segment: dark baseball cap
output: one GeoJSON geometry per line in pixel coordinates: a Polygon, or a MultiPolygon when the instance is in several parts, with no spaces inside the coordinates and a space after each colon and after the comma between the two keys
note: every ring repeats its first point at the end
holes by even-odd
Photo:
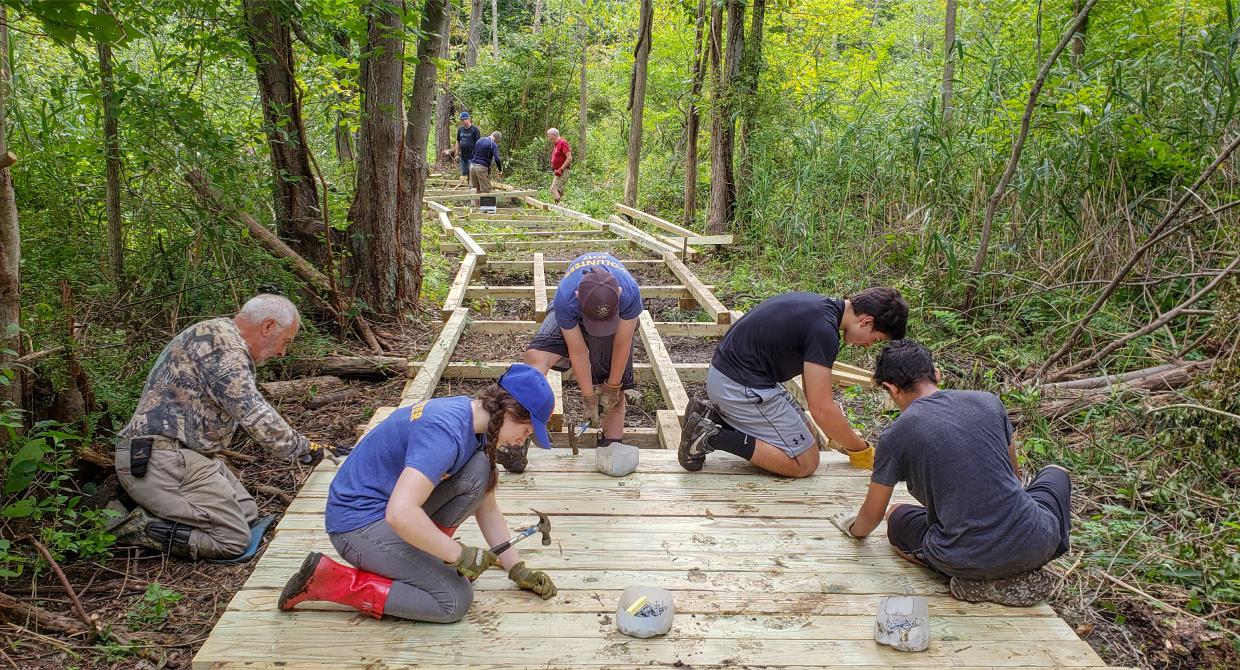
{"type": "Polygon", "coordinates": [[[533,367],[523,364],[514,364],[498,379],[498,384],[503,388],[523,407],[529,412],[534,433],[534,437],[539,446],[545,449],[552,448],[547,425],[553,411],[555,400],[553,392],[545,376],[533,367]]]}
{"type": "Polygon", "coordinates": [[[462,111],[460,114],[460,120],[462,120],[471,119],[471,115],[470,112],[466,111],[462,111]]]}
{"type": "Polygon", "coordinates": [[[616,332],[620,320],[619,309],[620,288],[617,280],[610,272],[600,268],[590,268],[585,270],[577,290],[577,295],[584,324],[590,335],[598,337],[612,336],[616,332]]]}

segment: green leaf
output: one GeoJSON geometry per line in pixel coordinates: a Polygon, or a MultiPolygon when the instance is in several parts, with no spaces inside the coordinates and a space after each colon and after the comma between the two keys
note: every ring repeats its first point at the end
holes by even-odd
{"type": "Polygon", "coordinates": [[[26,518],[33,515],[36,509],[33,498],[24,498],[0,510],[0,517],[9,519],[18,518],[26,518]]]}
{"type": "Polygon", "coordinates": [[[4,489],[5,493],[10,494],[23,490],[32,482],[38,471],[38,464],[50,449],[43,438],[29,440],[12,458],[4,489]]]}

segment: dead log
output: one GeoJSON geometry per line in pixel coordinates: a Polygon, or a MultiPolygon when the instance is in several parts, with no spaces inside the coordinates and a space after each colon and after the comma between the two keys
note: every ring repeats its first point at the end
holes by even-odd
{"type": "Polygon", "coordinates": [[[286,492],[276,487],[269,485],[258,485],[253,492],[256,494],[262,494],[274,497],[280,500],[287,506],[293,502],[294,497],[286,492]]]}
{"type": "Polygon", "coordinates": [[[349,401],[356,397],[358,393],[358,389],[352,388],[347,388],[341,390],[329,393],[318,395],[303,402],[303,406],[308,409],[315,409],[334,404],[349,401]]]}
{"type": "Polygon", "coordinates": [[[356,357],[346,356],[330,356],[321,358],[293,360],[283,363],[283,372],[288,377],[304,377],[318,375],[327,375],[347,379],[373,379],[397,377],[411,377],[408,360],[402,357],[386,356],[356,357]]]}
{"type": "MultiPolygon", "coordinates": [[[[0,617],[16,625],[34,629],[38,632],[49,632],[74,637],[91,635],[90,627],[76,619],[53,612],[0,591],[0,617]]],[[[114,627],[106,632],[109,639],[121,645],[174,645],[181,640],[175,635],[155,632],[123,632],[114,627]]]]}
{"type": "Polygon", "coordinates": [[[1188,386],[1198,374],[1209,370],[1214,362],[1210,360],[1175,364],[1171,367],[1159,366],[1126,374],[1092,378],[1042,386],[1044,398],[1038,410],[1046,419],[1056,419],[1065,417],[1093,405],[1107,400],[1122,392],[1159,393],[1188,386]],[[1080,383],[1077,387],[1061,386],[1069,383],[1080,383]]]}
{"type": "Polygon", "coordinates": [[[282,402],[291,401],[299,402],[316,397],[323,393],[337,390],[345,386],[345,382],[338,377],[327,375],[320,375],[306,378],[268,382],[259,385],[263,393],[269,400],[282,402]]]}
{"type": "Polygon", "coordinates": [[[1106,375],[1042,385],[1043,393],[1054,392],[1065,390],[1083,390],[1105,388],[1118,385],[1138,382],[1149,377],[1156,377],[1165,373],[1187,368],[1194,368],[1190,372],[1212,363],[1212,359],[1207,361],[1197,361],[1189,362],[1179,361],[1116,375],[1106,375]]]}

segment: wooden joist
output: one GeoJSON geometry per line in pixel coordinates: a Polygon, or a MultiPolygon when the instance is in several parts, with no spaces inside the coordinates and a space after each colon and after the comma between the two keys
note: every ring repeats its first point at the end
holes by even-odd
{"type": "Polygon", "coordinates": [[[462,262],[441,310],[441,318],[446,321],[455,311],[463,306],[464,299],[467,295],[468,287],[477,263],[477,255],[472,253],[467,253],[462,262]]]}
{"type": "Polygon", "coordinates": [[[534,320],[540,322],[547,317],[549,294],[546,277],[544,254],[540,252],[533,255],[533,284],[532,288],[534,304],[534,320]]]}
{"type": "Polygon", "coordinates": [[[731,322],[731,313],[698,278],[682,261],[670,254],[665,254],[664,259],[668,267],[676,277],[682,281],[699,304],[716,323],[727,324],[731,322]]]}
{"type": "MultiPolygon", "coordinates": [[[[488,262],[488,267],[500,271],[523,271],[532,269],[532,260],[497,260],[488,262]]],[[[621,263],[628,267],[656,268],[665,266],[665,262],[661,259],[621,259],[621,263]]],[[[563,272],[570,264],[571,260],[546,260],[544,264],[547,271],[556,272],[563,272]]]]}
{"type": "Polygon", "coordinates": [[[550,370],[547,375],[547,379],[552,390],[554,398],[553,411],[548,426],[549,431],[563,431],[564,425],[563,390],[562,373],[555,370],[550,370]]]}
{"type": "Polygon", "coordinates": [[[682,237],[691,237],[699,235],[699,233],[679,225],[670,222],[656,216],[640,210],[626,206],[620,203],[615,203],[615,209],[620,213],[653,225],[677,236],[682,237]]]}
{"type": "Polygon", "coordinates": [[[488,241],[494,240],[503,242],[509,240],[516,241],[529,238],[540,238],[561,237],[572,242],[575,238],[588,237],[594,237],[598,236],[598,231],[591,229],[575,229],[571,230],[529,230],[513,232],[484,232],[472,231],[471,235],[477,240],[488,241]]]}
{"type": "Polygon", "coordinates": [[[688,397],[670,356],[660,336],[654,321],[647,310],[639,315],[638,329],[648,358],[654,370],[656,379],[667,406],[679,415],[683,415],[688,402],[688,397]]]}
{"type": "Polygon", "coordinates": [[[438,337],[429,350],[416,377],[407,383],[402,393],[400,407],[430,399],[441,375],[449,362],[456,345],[464,331],[468,321],[469,309],[463,307],[455,310],[445,324],[438,337]]]}
{"type": "Polygon", "coordinates": [[[423,198],[424,202],[428,203],[459,202],[470,202],[484,196],[492,196],[498,199],[519,199],[525,196],[537,194],[537,191],[492,191],[484,194],[472,193],[467,193],[431,196],[426,196],[423,198]]]}
{"type": "MultiPolygon", "coordinates": [[[[568,249],[580,247],[596,248],[601,247],[611,247],[630,244],[630,240],[619,238],[559,239],[522,240],[479,243],[470,239],[476,247],[476,253],[484,253],[488,251],[509,251],[543,249],[568,249]]],[[[440,248],[444,253],[454,253],[463,250],[471,250],[471,246],[451,243],[441,243],[440,248]]],[[[455,226],[454,230],[459,240],[464,232],[461,228],[455,226]]]]}
{"type": "Polygon", "coordinates": [[[618,216],[612,215],[610,223],[604,224],[612,233],[625,238],[650,250],[657,254],[667,254],[680,255],[682,250],[666,243],[653,236],[630,225],[618,216]]]}
{"type": "MultiPolygon", "coordinates": [[[[731,324],[721,324],[702,322],[655,322],[656,330],[663,336],[706,337],[719,337],[726,333],[731,324]]],[[[520,334],[536,332],[539,322],[519,320],[473,320],[470,326],[471,332],[489,334],[520,334]]]]}
{"type": "MultiPolygon", "coordinates": [[[[535,265],[535,285],[469,285],[465,292],[466,297],[474,298],[481,297],[488,297],[496,299],[534,299],[537,305],[537,281],[538,269],[535,265]]],[[[682,285],[641,285],[640,290],[642,298],[689,299],[696,308],[697,302],[689,287],[682,285]]],[[[547,297],[553,298],[559,288],[555,285],[547,285],[545,279],[545,264],[543,274],[543,291],[547,297]]],[[[704,286],[708,291],[711,286],[704,286]]],[[[543,256],[540,252],[537,256],[543,256]]]]}

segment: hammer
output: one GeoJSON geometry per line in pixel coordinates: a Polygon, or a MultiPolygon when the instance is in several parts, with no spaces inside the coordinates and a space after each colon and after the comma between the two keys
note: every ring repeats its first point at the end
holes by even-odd
{"type": "Polygon", "coordinates": [[[511,539],[490,548],[490,552],[496,555],[500,554],[507,550],[512,546],[537,532],[542,532],[542,544],[546,546],[551,544],[551,539],[550,535],[551,525],[549,518],[546,514],[531,509],[539,518],[539,522],[535,525],[529,527],[512,537],[511,539]]]}

